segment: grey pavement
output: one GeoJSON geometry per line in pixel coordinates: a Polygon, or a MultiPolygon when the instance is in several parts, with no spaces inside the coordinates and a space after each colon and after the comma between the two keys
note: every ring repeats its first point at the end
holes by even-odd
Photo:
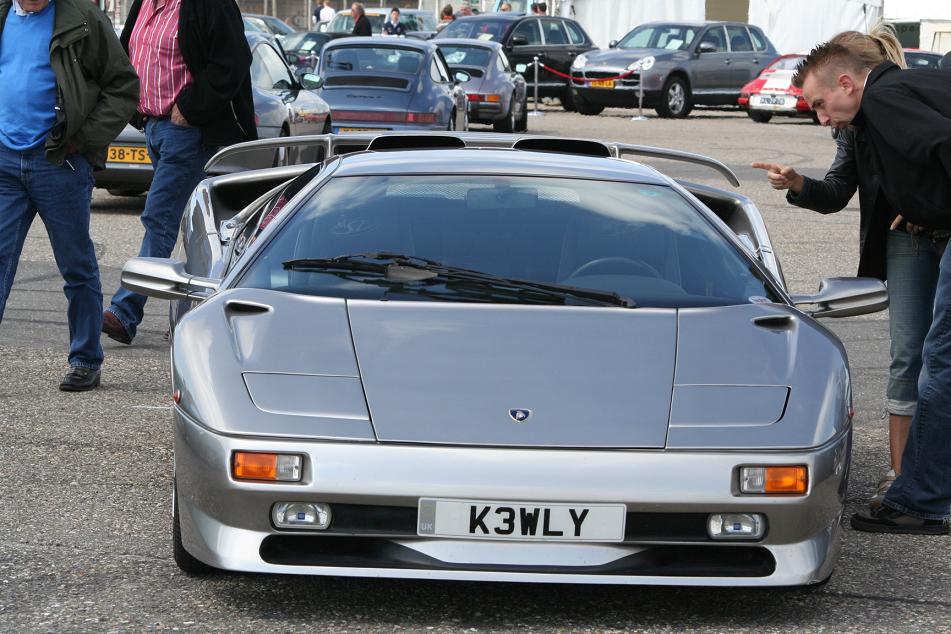
{"type": "MultiPolygon", "coordinates": [[[[880,536],[846,531],[842,556],[832,581],[819,589],[746,590],[464,583],[292,577],[234,574],[198,579],[180,574],[171,557],[169,497],[172,461],[165,303],[153,301],[133,347],[103,339],[107,357],[101,389],[85,394],[64,394],[55,389],[66,368],[67,329],[61,284],[42,225],[38,221],[28,237],[0,335],[0,631],[147,631],[164,630],[285,632],[498,631],[608,632],[617,631],[906,631],[951,632],[951,538],[880,536]]],[[[756,124],[736,111],[700,110],[684,121],[662,120],[630,121],[631,111],[610,109],[594,118],[547,108],[545,116],[529,119],[530,131],[665,146],[708,154],[732,166],[740,176],[742,189],[763,211],[792,291],[813,292],[822,276],[853,275],[857,266],[858,202],[830,217],[790,208],[749,163],[755,159],[791,163],[809,175],[822,176],[835,151],[828,131],[803,120],[774,118],[769,124],[756,124]]],[[[852,366],[856,406],[854,458],[848,504],[850,513],[863,505],[887,465],[887,433],[882,414],[888,358],[887,313],[825,323],[846,343],[852,366]]],[[[122,263],[137,252],[143,198],[116,198],[96,190],[92,223],[107,299],[116,288],[122,263]]],[[[723,187],[729,185],[711,170],[663,161],[650,161],[671,175],[723,187]]]]}

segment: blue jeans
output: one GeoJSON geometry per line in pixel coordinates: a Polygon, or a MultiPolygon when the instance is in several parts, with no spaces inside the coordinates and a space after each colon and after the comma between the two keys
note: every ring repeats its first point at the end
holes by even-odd
{"type": "Polygon", "coordinates": [[[67,314],[70,336],[69,365],[99,370],[103,360],[103,352],[100,342],[102,311],[102,296],[99,271],[94,246],[90,236],[90,207],[93,184],[92,170],[85,158],[77,154],[68,155],[65,165],[58,166],[49,162],[42,147],[25,151],[14,151],[0,144],[0,322],[12,286],[24,242],[34,218],[38,214],[46,227],[57,266],[64,280],[64,292],[68,302],[67,314]]]}
{"type": "Polygon", "coordinates": [[[887,493],[882,504],[909,515],[926,519],[951,519],[951,249],[946,249],[941,259],[936,291],[933,320],[924,344],[922,378],[919,387],[919,398],[902,461],[902,472],[887,493]]]}
{"type": "Polygon", "coordinates": [[[940,255],[937,247],[929,235],[914,236],[904,231],[892,231],[888,233],[886,251],[890,317],[891,361],[886,395],[888,414],[913,416],[918,396],[918,382],[922,366],[922,347],[932,321],[933,310],[940,255]]]}
{"type": "MultiPolygon", "coordinates": [[[[204,177],[204,166],[215,151],[202,147],[202,136],[199,128],[179,126],[166,119],[149,118],[146,123],[145,133],[147,149],[154,167],[154,174],[141,218],[145,233],[139,252],[140,257],[169,258],[174,248],[185,206],[193,190],[204,177]]],[[[135,337],[138,325],[142,322],[147,297],[120,288],[113,296],[108,310],[116,316],[126,329],[131,338],[135,337]]]]}

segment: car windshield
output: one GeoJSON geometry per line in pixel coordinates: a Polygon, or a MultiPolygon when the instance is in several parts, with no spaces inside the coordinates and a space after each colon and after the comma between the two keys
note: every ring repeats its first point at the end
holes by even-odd
{"type": "Polygon", "coordinates": [[[804,58],[803,56],[788,56],[777,59],[766,68],[775,71],[795,71],[798,65],[804,58]]]}
{"type": "Polygon", "coordinates": [[[908,69],[915,69],[926,68],[935,69],[939,68],[939,62],[941,57],[937,55],[928,55],[920,53],[908,52],[904,53],[908,69]]]}
{"type": "Polygon", "coordinates": [[[401,14],[400,21],[408,31],[435,31],[436,27],[436,22],[435,17],[431,12],[413,13],[405,12],[401,14]]]}
{"type": "Polygon", "coordinates": [[[322,63],[324,71],[331,72],[371,72],[376,73],[385,72],[415,74],[419,71],[424,59],[424,53],[418,50],[404,48],[383,46],[337,46],[325,51],[322,63]]]}
{"type": "Polygon", "coordinates": [[[254,20],[253,18],[244,17],[243,20],[244,29],[245,31],[266,33],[270,35],[270,31],[268,31],[262,22],[254,20]]]}
{"type": "Polygon", "coordinates": [[[685,25],[647,25],[636,28],[629,33],[618,43],[617,48],[624,49],[649,48],[655,48],[673,50],[687,50],[699,31],[700,27],[685,25]]]}
{"type": "Polygon", "coordinates": [[[278,18],[271,16],[266,16],[261,18],[267,25],[272,32],[279,35],[289,35],[297,32],[293,28],[283,21],[278,18]]]}
{"type": "Polygon", "coordinates": [[[490,41],[498,41],[504,38],[507,28],[516,22],[501,20],[490,20],[467,19],[463,20],[456,20],[450,23],[437,34],[436,38],[451,38],[478,39],[490,41]]]}
{"type": "Polygon", "coordinates": [[[440,45],[439,47],[443,54],[447,63],[454,66],[459,65],[486,68],[489,64],[491,57],[491,50],[483,47],[475,46],[462,46],[440,45]]]}
{"type": "Polygon", "coordinates": [[[319,48],[331,38],[322,34],[305,32],[303,33],[295,33],[286,37],[283,43],[284,49],[290,51],[297,51],[308,52],[319,48]]]}
{"type": "MultiPolygon", "coordinates": [[[[355,24],[352,16],[348,13],[339,13],[329,22],[327,32],[352,32],[355,24]]],[[[386,17],[382,14],[373,14],[367,13],[366,16],[370,21],[371,29],[374,34],[378,34],[382,33],[382,27],[386,17]]]]}
{"type": "Polygon", "coordinates": [[[472,284],[455,285],[442,277],[416,274],[395,279],[367,270],[349,270],[345,267],[293,266],[302,261],[319,262],[350,255],[392,253],[508,279],[617,294],[640,307],[719,306],[778,300],[753,266],[701,213],[669,186],[580,179],[467,175],[334,177],[290,216],[274,238],[265,243],[241,276],[237,286],[334,297],[420,301],[470,301],[519,303],[519,296],[510,290],[495,293],[490,286],[474,292],[472,284]]]}

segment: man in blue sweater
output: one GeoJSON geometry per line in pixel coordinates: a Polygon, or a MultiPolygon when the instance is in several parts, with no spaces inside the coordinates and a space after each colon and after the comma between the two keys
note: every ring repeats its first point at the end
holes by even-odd
{"type": "Polygon", "coordinates": [[[103,168],[107,146],[133,116],[138,97],[138,79],[108,20],[89,0],[0,0],[0,321],[4,311],[26,235],[36,215],[42,219],[51,242],[56,262],[65,284],[70,337],[69,369],[59,388],[65,391],[86,391],[99,385],[103,353],[100,343],[102,300],[98,267],[89,229],[93,167],[103,168]]]}

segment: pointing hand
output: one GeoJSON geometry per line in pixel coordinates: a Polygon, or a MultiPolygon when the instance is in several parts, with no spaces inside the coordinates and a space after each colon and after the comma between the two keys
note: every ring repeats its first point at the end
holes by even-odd
{"type": "Polygon", "coordinates": [[[767,178],[771,186],[777,190],[783,190],[788,189],[797,194],[801,191],[804,181],[804,177],[796,172],[794,168],[773,163],[755,162],[750,166],[757,169],[762,169],[767,171],[767,178]]]}

